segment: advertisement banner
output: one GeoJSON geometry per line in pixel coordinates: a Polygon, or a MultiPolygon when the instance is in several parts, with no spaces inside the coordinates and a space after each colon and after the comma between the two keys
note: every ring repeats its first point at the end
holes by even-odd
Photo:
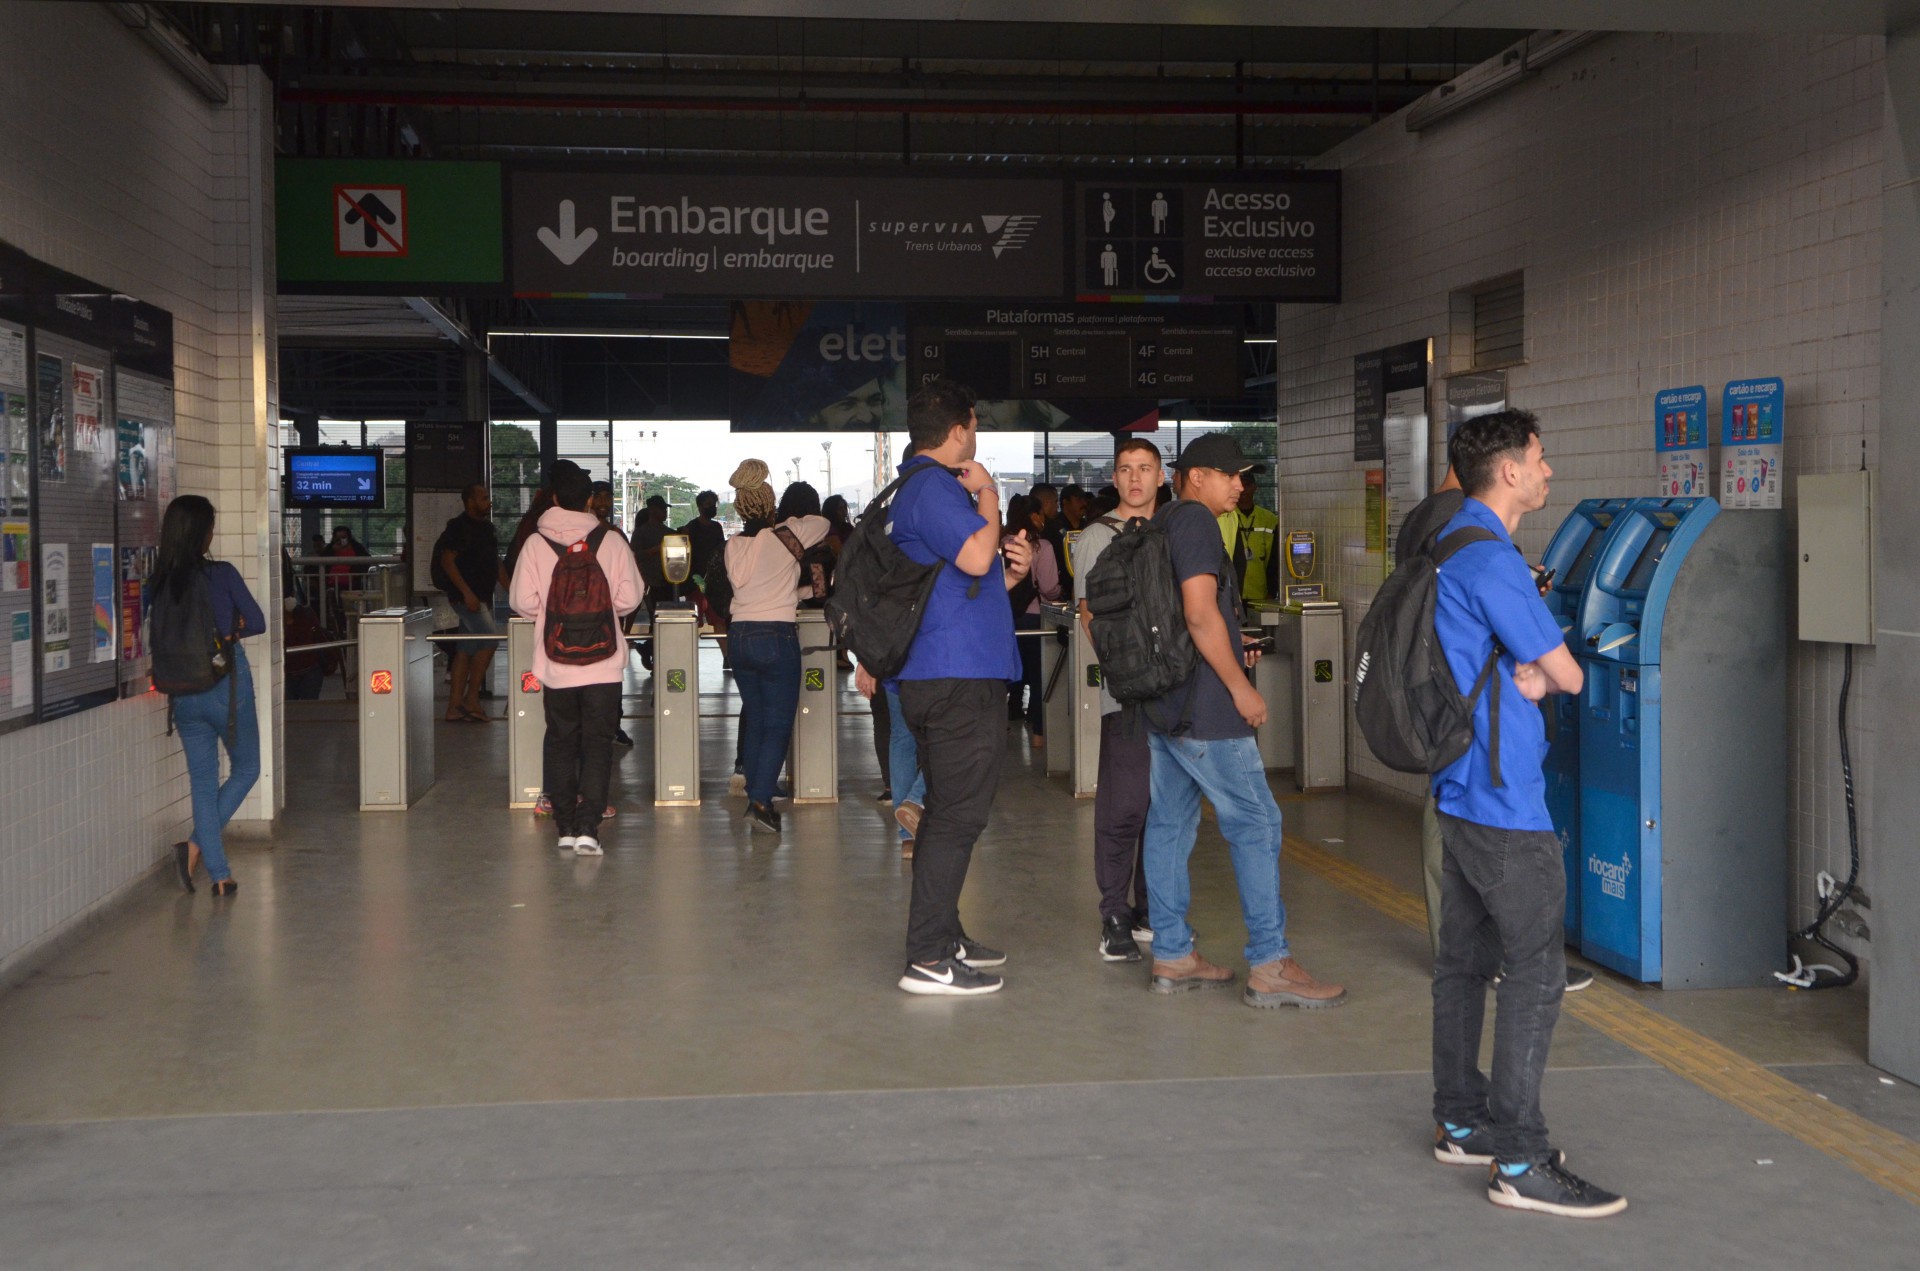
{"type": "Polygon", "coordinates": [[[1722,446],[1720,502],[1727,509],[1779,509],[1782,505],[1781,467],[1784,451],[1784,381],[1778,377],[1731,381],[1724,387],[1722,403],[1722,446]]]}
{"type": "Polygon", "coordinates": [[[1057,181],[861,176],[716,175],[640,172],[515,170],[510,177],[512,282],[516,295],[644,298],[671,295],[760,296],[768,299],[1057,297],[1063,281],[1062,185],[1057,181]]]}
{"type": "Polygon", "coordinates": [[[1706,391],[1703,385],[1659,391],[1656,395],[1654,414],[1654,436],[1659,475],[1656,495],[1662,497],[1702,496],[1708,493],[1707,479],[1711,470],[1706,433],[1706,391]]]}

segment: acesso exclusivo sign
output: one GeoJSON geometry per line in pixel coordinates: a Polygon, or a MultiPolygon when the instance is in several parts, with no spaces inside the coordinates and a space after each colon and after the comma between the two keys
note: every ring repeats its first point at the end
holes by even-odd
{"type": "Polygon", "coordinates": [[[845,297],[992,298],[1057,296],[1064,280],[1062,187],[1058,181],[871,177],[815,178],[522,170],[511,176],[513,286],[517,295],[673,296],[678,295],[821,299],[845,297]]]}

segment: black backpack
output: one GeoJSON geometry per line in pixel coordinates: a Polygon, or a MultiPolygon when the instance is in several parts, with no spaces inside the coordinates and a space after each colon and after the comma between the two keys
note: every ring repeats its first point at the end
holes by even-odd
{"type": "Polygon", "coordinates": [[[883,489],[868,505],[841,549],[833,589],[824,606],[828,624],[839,647],[850,649],[870,674],[881,681],[895,676],[905,664],[937,578],[946,562],[922,565],[903,553],[887,534],[888,508],[897,491],[908,481],[924,472],[939,470],[940,465],[930,462],[916,465],[883,489]]]}
{"type": "MultiPolygon", "coordinates": [[[[1434,627],[1439,569],[1456,553],[1472,543],[1499,540],[1491,530],[1469,526],[1439,539],[1411,544],[1372,602],[1356,633],[1353,677],[1355,714],[1368,746],[1383,764],[1400,772],[1434,774],[1454,763],[1472,747],[1474,705],[1488,686],[1503,650],[1496,641],[1469,695],[1462,696],[1434,627]]],[[[1490,701],[1491,773],[1495,787],[1502,785],[1499,764],[1499,693],[1496,688],[1490,701]]]]}
{"type": "MultiPolygon", "coordinates": [[[[153,588],[148,619],[150,666],[154,689],[168,696],[167,735],[173,735],[173,697],[207,692],[225,680],[232,670],[232,637],[219,631],[211,599],[211,588],[205,569],[193,569],[183,596],[175,600],[170,579],[153,588]]],[[[231,738],[237,729],[237,693],[229,692],[228,733],[231,738]]]]}
{"type": "Polygon", "coordinates": [[[1121,526],[1086,576],[1086,602],[1090,617],[1090,636],[1099,660],[1102,683],[1114,699],[1128,706],[1142,706],[1165,697],[1195,677],[1200,658],[1188,629],[1180,584],[1174,575],[1167,532],[1160,522],[1137,517],[1121,526]]]}

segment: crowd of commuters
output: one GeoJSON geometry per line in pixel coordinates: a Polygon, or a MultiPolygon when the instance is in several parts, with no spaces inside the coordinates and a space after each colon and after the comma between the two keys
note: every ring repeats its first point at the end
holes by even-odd
{"type": "MultiPolygon", "coordinates": [[[[1097,648],[1088,579],[1120,535],[1156,530],[1195,658],[1187,678],[1161,695],[1122,703],[1101,688],[1101,743],[1092,850],[1103,962],[1152,962],[1146,986],[1163,995],[1232,986],[1238,974],[1203,957],[1189,921],[1189,863],[1207,801],[1234,869],[1246,934],[1244,1004],[1259,1008],[1340,1006],[1349,996],[1294,958],[1281,886],[1282,819],[1254,739],[1267,710],[1249,675],[1261,649],[1242,629],[1244,601],[1278,594],[1278,518],[1256,502],[1254,481],[1267,470],[1223,432],[1190,441],[1166,474],[1160,449],[1141,437],[1118,442],[1111,485],[1097,492],[1039,484],[1001,510],[998,484],[976,458],[978,419],[968,390],[937,379],[908,401],[910,444],[884,524],[885,537],[912,563],[935,569],[902,664],[884,679],[859,666],[854,683],[871,701],[881,771],[912,877],[900,988],[916,995],[974,997],[1001,991],[1007,955],[964,930],[958,904],[1005,767],[1009,710],[1027,720],[1035,749],[1045,742],[1037,639],[1042,604],[1072,602],[1097,648]]],[[[1433,633],[1458,683],[1498,654],[1493,690],[1475,698],[1472,747],[1433,776],[1424,836],[1433,958],[1434,1157],[1444,1164],[1486,1166],[1489,1199],[1506,1207],[1586,1218],[1619,1212],[1627,1202],[1571,1173],[1549,1139],[1539,1095],[1562,993],[1592,982],[1566,966],[1560,927],[1567,881],[1544,796],[1544,696],[1581,691],[1582,675],[1511,537],[1523,517],[1545,506],[1550,475],[1535,417],[1508,409],[1467,422],[1450,439],[1448,480],[1410,516],[1397,551],[1410,560],[1459,531],[1473,531],[1438,570],[1433,633]],[[1499,986],[1491,1075],[1478,1063],[1488,991],[1499,986]]],[[[510,579],[510,605],[542,631],[533,656],[546,716],[544,780],[560,848],[598,856],[630,652],[623,624],[636,613],[692,598],[726,637],[742,702],[738,768],[751,827],[780,834],[779,790],[801,683],[798,607],[824,596],[836,559],[855,534],[845,501],[795,481],[776,497],[764,461],[746,460],[730,479],[743,530],[729,540],[709,491],[686,526],[692,576],[668,579],[666,501],[649,498],[629,542],[611,522],[611,490],[565,460],[555,466],[502,563],[485,485],[470,487],[434,549],[434,572],[470,636],[492,635],[493,589],[510,579]]],[[[182,495],[167,508],[149,594],[157,630],[202,605],[218,637],[209,686],[179,677],[168,698],[191,774],[193,835],[175,846],[175,871],[187,891],[203,868],[219,896],[235,891],[221,831],[260,771],[251,674],[241,641],[265,631],[265,619],[233,567],[209,558],[215,511],[205,499],[182,495]]],[[[476,697],[492,645],[457,652],[447,719],[483,718],[476,697]]],[[[305,694],[321,665],[289,661],[289,695],[305,694]]],[[[292,630],[312,613],[289,595],[292,630]]]]}

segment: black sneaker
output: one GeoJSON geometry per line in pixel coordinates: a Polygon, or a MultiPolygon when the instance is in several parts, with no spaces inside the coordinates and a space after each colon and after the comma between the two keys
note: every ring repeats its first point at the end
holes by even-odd
{"type": "Polygon", "coordinates": [[[1131,926],[1131,935],[1136,942],[1143,944],[1151,944],[1154,934],[1147,910],[1136,910],[1133,915],[1131,926]]]}
{"type": "Polygon", "coordinates": [[[929,967],[909,961],[898,985],[902,990],[919,995],[970,996],[998,992],[1005,982],[999,977],[984,974],[956,957],[950,956],[929,967]]]}
{"type": "Polygon", "coordinates": [[[778,835],[782,830],[780,813],[769,805],[754,803],[750,803],[745,813],[745,818],[754,829],[778,835]]]}
{"type": "Polygon", "coordinates": [[[1569,966],[1567,969],[1565,991],[1570,993],[1583,990],[1591,986],[1594,982],[1594,977],[1591,972],[1579,967],[1569,966]]]}
{"type": "Polygon", "coordinates": [[[885,804],[891,804],[892,800],[892,792],[888,789],[883,789],[874,796],[875,802],[885,804]]]}
{"type": "Polygon", "coordinates": [[[617,729],[614,739],[614,744],[622,747],[631,748],[634,744],[633,740],[629,734],[623,729],[617,729]]]}
{"type": "MultiPolygon", "coordinates": [[[[1470,1127],[1463,1136],[1456,1136],[1444,1125],[1436,1125],[1434,1139],[1434,1156],[1441,1164],[1490,1166],[1496,1160],[1492,1130],[1485,1126],[1470,1127]]],[[[1558,1149],[1552,1149],[1552,1164],[1565,1165],[1565,1153],[1558,1149]]]]}
{"type": "Polygon", "coordinates": [[[1007,956],[1004,952],[992,949],[963,934],[951,957],[975,968],[986,968],[1002,966],[1007,962],[1007,956]]]}
{"type": "Polygon", "coordinates": [[[1509,1175],[1496,1163],[1489,1166],[1488,1197],[1492,1203],[1509,1208],[1577,1218],[1597,1218],[1619,1213],[1627,1207],[1626,1199],[1581,1179],[1555,1161],[1531,1164],[1520,1174],[1509,1175]]]}
{"type": "Polygon", "coordinates": [[[1110,916],[1103,921],[1100,954],[1104,961],[1135,963],[1142,961],[1141,950],[1132,933],[1128,919],[1110,916]]]}

